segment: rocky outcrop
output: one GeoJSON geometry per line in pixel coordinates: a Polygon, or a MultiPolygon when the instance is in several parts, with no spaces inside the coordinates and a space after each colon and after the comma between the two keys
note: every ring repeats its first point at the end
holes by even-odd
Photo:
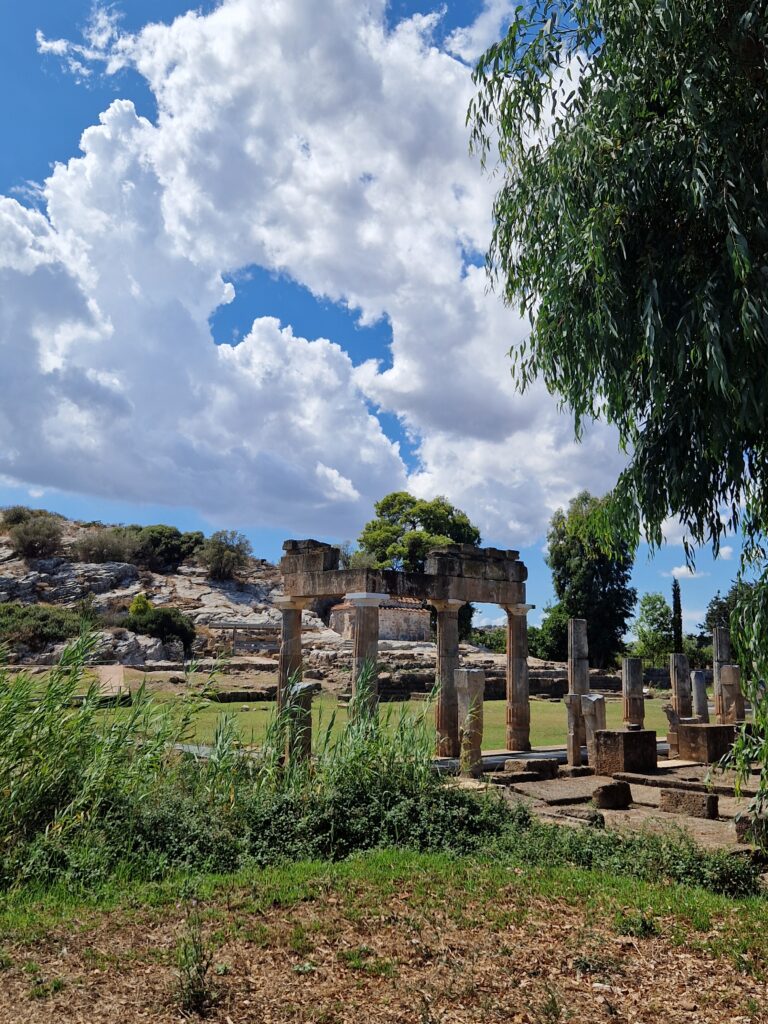
{"type": "Polygon", "coordinates": [[[89,595],[106,595],[119,590],[124,597],[139,591],[139,571],[136,566],[125,563],[73,563],[61,558],[24,562],[17,560],[8,560],[0,566],[0,602],[19,601],[26,603],[43,602],[54,604],[71,605],[89,595]]]}

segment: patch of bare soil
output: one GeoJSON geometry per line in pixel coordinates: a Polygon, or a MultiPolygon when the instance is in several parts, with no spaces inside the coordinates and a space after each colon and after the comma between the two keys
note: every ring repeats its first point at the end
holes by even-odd
{"type": "MultiPolygon", "coordinates": [[[[676,928],[661,921],[661,935],[641,938],[617,934],[610,921],[596,920],[589,908],[527,895],[523,877],[496,895],[492,905],[446,900],[444,892],[426,893],[409,887],[378,902],[360,893],[326,893],[314,901],[260,912],[244,892],[214,906],[200,907],[206,946],[213,953],[209,982],[218,994],[207,1018],[217,1024],[309,1024],[375,1024],[379,1022],[547,1024],[570,1021],[631,1024],[765,1024],[768,1020],[766,983],[738,970],[731,959],[702,953],[675,939],[676,928]]],[[[189,926],[185,908],[172,908],[107,913],[31,946],[8,948],[0,981],[0,1020],[4,1024],[177,1022],[188,1018],[179,1007],[175,958],[176,944],[189,926]]]]}

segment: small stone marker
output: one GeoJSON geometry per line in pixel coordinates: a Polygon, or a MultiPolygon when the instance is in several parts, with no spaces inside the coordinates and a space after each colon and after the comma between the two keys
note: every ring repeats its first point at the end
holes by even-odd
{"type": "Polygon", "coordinates": [[[660,793],[660,810],[665,812],[685,815],[692,817],[714,820],[718,818],[719,812],[719,803],[717,794],[701,793],[675,789],[662,789],[660,793]]]}
{"type": "Polygon", "coordinates": [[[485,683],[485,671],[476,669],[456,669],[454,673],[455,686],[457,691],[460,750],[460,769],[462,776],[479,777],[482,773],[483,702],[485,683]]]}
{"type": "Polygon", "coordinates": [[[605,810],[623,810],[628,808],[632,802],[632,795],[630,785],[625,781],[616,781],[597,787],[594,791],[592,799],[595,807],[605,810]]]}

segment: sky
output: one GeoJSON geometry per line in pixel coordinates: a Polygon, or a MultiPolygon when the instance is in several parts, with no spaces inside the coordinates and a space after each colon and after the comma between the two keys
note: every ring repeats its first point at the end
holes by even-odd
{"type": "MultiPolygon", "coordinates": [[[[612,428],[596,423],[577,445],[570,420],[540,385],[520,396],[510,375],[509,348],[524,339],[528,325],[489,290],[482,262],[491,232],[490,211],[497,183],[468,152],[467,110],[472,61],[506,29],[514,0],[391,0],[224,0],[191,5],[183,0],[127,0],[105,5],[83,0],[0,0],[0,506],[19,502],[103,522],[171,522],[185,529],[239,528],[250,537],[257,555],[276,560],[284,537],[354,540],[380,497],[399,488],[427,498],[442,494],[470,514],[488,544],[517,549],[528,566],[532,624],[553,596],[544,551],[547,522],[579,491],[608,492],[623,464],[612,428]]],[[[652,560],[641,546],[633,580],[640,591],[670,592],[673,573],[681,578],[686,627],[702,621],[709,598],[735,576],[738,545],[729,541],[719,561],[700,551],[693,575],[685,566],[680,531],[671,523],[667,544],[652,560]]]]}

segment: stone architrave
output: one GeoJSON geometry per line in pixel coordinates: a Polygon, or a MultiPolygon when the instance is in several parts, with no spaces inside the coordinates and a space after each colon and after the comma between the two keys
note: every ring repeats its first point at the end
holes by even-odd
{"type": "Polygon", "coordinates": [[[460,752],[458,700],[456,686],[456,673],[459,663],[458,613],[464,602],[456,600],[432,601],[437,613],[436,654],[436,684],[439,688],[436,709],[436,752],[438,756],[458,757],[460,752]]]}
{"type": "Polygon", "coordinates": [[[524,604],[505,606],[507,614],[507,635],[506,688],[507,692],[506,715],[506,746],[509,751],[530,751],[530,714],[528,658],[527,613],[535,606],[524,604]]]}
{"type": "Polygon", "coordinates": [[[671,683],[672,705],[681,719],[690,718],[692,714],[692,698],[689,662],[686,656],[681,654],[670,654],[670,677],[671,683]]]}
{"type": "Polygon", "coordinates": [[[713,630],[713,679],[714,709],[716,721],[720,724],[725,724],[723,714],[724,713],[721,689],[721,666],[731,663],[731,653],[730,634],[728,628],[724,626],[716,626],[713,630]]]}
{"type": "Polygon", "coordinates": [[[282,706],[282,699],[289,682],[297,682],[301,679],[302,663],[301,631],[302,627],[302,610],[307,603],[287,596],[275,599],[274,604],[281,612],[281,642],[279,658],[277,700],[278,708],[282,706]]]}
{"type": "Polygon", "coordinates": [[[723,724],[728,725],[743,722],[745,718],[745,704],[740,683],[740,669],[738,665],[732,664],[723,664],[720,671],[720,684],[723,713],[723,724]]]}
{"type": "Polygon", "coordinates": [[[690,674],[693,704],[693,716],[697,718],[703,723],[709,723],[708,695],[707,694],[705,673],[700,670],[694,670],[690,674]]]}
{"type": "Polygon", "coordinates": [[[460,769],[462,776],[479,777],[482,773],[483,701],[484,697],[485,675],[484,670],[472,669],[456,669],[455,674],[455,688],[458,699],[458,712],[460,747],[460,769]]]}
{"type": "Polygon", "coordinates": [[[353,694],[357,693],[359,678],[365,666],[370,666],[372,674],[369,683],[368,696],[369,710],[374,711],[378,701],[378,688],[376,674],[376,669],[378,658],[378,621],[380,604],[388,599],[389,594],[364,592],[346,593],[344,600],[354,607],[354,625],[352,671],[352,682],[353,694]]]}
{"type": "Polygon", "coordinates": [[[286,690],[283,697],[283,706],[288,712],[286,747],[286,756],[289,761],[306,761],[311,757],[312,737],[311,703],[316,686],[312,684],[297,683],[286,690]]]}
{"type": "Polygon", "coordinates": [[[644,725],[645,703],[643,692],[643,680],[642,659],[636,658],[622,658],[622,665],[623,721],[624,725],[642,729],[644,725]]]}
{"type": "Polygon", "coordinates": [[[606,729],[606,716],[605,697],[600,694],[582,694],[580,698],[582,716],[585,724],[587,753],[590,766],[594,767],[596,759],[595,735],[597,731],[606,729]]]}

